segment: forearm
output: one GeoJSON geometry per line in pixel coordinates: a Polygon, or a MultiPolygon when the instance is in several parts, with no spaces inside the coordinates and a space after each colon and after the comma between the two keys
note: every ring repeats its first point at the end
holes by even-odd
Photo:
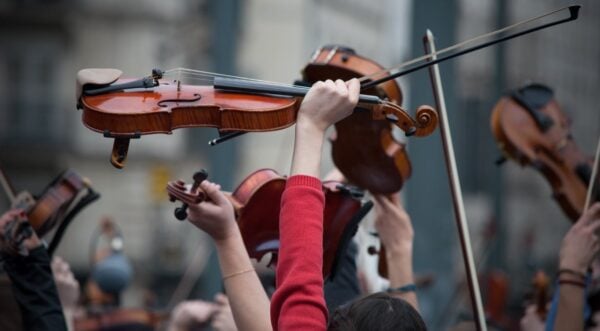
{"type": "Polygon", "coordinates": [[[321,154],[324,138],[324,132],[308,123],[301,121],[299,121],[296,126],[296,137],[294,147],[291,171],[290,176],[300,174],[320,178],[320,164],[321,154]]]}
{"type": "MultiPolygon", "coordinates": [[[[414,278],[412,258],[412,245],[409,247],[398,247],[390,246],[389,249],[386,245],[386,257],[388,268],[388,276],[390,283],[390,288],[399,288],[410,284],[414,284],[414,278]]],[[[395,291],[391,293],[391,295],[405,300],[418,311],[419,310],[417,297],[415,291],[411,291],[403,292],[395,291]]]]}
{"type": "Polygon", "coordinates": [[[58,293],[55,285],[50,267],[50,261],[48,255],[43,247],[38,247],[30,251],[30,256],[16,256],[5,260],[4,267],[11,280],[16,300],[19,304],[22,313],[24,326],[28,330],[67,330],[58,293]]]}
{"type": "Polygon", "coordinates": [[[559,300],[556,318],[554,325],[554,331],[564,331],[583,330],[584,323],[583,319],[584,303],[584,289],[578,286],[569,284],[561,284],[559,288],[559,300]]]}
{"type": "Polygon", "coordinates": [[[269,308],[270,302],[254,269],[248,254],[244,246],[241,235],[238,230],[236,235],[216,244],[221,271],[224,278],[224,285],[230,304],[234,319],[239,330],[255,330],[259,331],[271,329],[269,308]]]}

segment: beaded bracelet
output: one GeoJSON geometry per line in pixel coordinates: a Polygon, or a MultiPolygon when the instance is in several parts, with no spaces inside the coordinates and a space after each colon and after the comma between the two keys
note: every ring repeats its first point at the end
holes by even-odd
{"type": "Polygon", "coordinates": [[[394,288],[389,288],[385,291],[388,293],[398,292],[403,293],[412,292],[416,291],[417,288],[415,284],[411,283],[400,287],[394,288]]]}
{"type": "Polygon", "coordinates": [[[563,269],[558,270],[557,275],[559,276],[564,273],[565,274],[569,274],[573,275],[578,276],[582,279],[585,279],[586,277],[584,273],[582,272],[571,269],[565,268],[561,268],[563,269]]]}
{"type": "Polygon", "coordinates": [[[563,280],[559,279],[558,284],[561,285],[565,284],[574,285],[583,288],[585,288],[585,284],[583,281],[571,280],[563,280]]]}

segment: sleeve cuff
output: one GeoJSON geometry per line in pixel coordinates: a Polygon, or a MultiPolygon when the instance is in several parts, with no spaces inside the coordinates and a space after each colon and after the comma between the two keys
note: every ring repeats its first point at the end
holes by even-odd
{"type": "Polygon", "coordinates": [[[320,190],[322,190],[322,185],[321,180],[315,177],[304,175],[295,175],[288,178],[286,184],[286,188],[294,187],[303,186],[314,188],[320,190]]]}

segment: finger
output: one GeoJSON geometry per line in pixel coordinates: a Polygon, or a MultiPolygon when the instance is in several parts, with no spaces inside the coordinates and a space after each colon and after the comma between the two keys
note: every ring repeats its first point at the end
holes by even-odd
{"type": "Polygon", "coordinates": [[[349,93],[348,88],[343,80],[339,79],[338,78],[335,82],[336,88],[337,93],[341,96],[343,97],[347,97],[349,93]]]}
{"type": "Polygon", "coordinates": [[[596,233],[600,228],[600,220],[596,219],[597,220],[593,220],[586,224],[585,225],[585,229],[594,233],[596,233]]]}
{"type": "Polygon", "coordinates": [[[329,79],[325,81],[325,86],[326,86],[328,90],[334,90],[336,89],[336,85],[335,84],[332,80],[329,79]]]}
{"type": "Polygon", "coordinates": [[[217,185],[211,182],[204,180],[200,185],[200,186],[205,192],[210,200],[211,200],[217,205],[222,206],[226,204],[227,204],[227,199],[225,195],[220,191],[220,186],[217,185]]]}
{"type": "Polygon", "coordinates": [[[358,79],[354,78],[347,83],[348,89],[348,94],[349,100],[352,104],[356,104],[358,102],[360,91],[360,83],[358,79]]]}
{"type": "Polygon", "coordinates": [[[222,293],[218,293],[215,295],[214,302],[220,305],[229,305],[229,304],[227,296],[222,293]]]}
{"type": "Polygon", "coordinates": [[[598,219],[600,216],[600,202],[596,202],[590,207],[588,209],[585,214],[591,219],[598,219]]]}

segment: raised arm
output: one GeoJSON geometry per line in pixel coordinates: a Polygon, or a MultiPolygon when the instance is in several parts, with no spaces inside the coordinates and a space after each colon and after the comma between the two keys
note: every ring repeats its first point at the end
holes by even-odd
{"type": "Polygon", "coordinates": [[[412,259],[414,231],[411,222],[410,217],[401,204],[398,193],[387,196],[381,195],[374,195],[376,216],[375,221],[375,226],[382,244],[385,248],[386,256],[385,256],[388,268],[388,276],[390,283],[389,291],[390,295],[406,300],[414,308],[418,311],[418,302],[415,290],[412,259]]]}
{"type": "Polygon", "coordinates": [[[245,247],[238,227],[235,221],[232,204],[220,190],[220,186],[204,180],[199,186],[206,192],[209,200],[189,207],[189,213],[188,220],[195,225],[209,234],[215,242],[225,289],[228,296],[235,322],[240,330],[253,330],[262,331],[271,329],[269,314],[269,300],[255,271],[245,247]]]}
{"type": "Polygon", "coordinates": [[[583,330],[584,326],[585,276],[592,261],[597,255],[600,249],[600,244],[597,233],[600,228],[600,202],[597,202],[572,226],[563,239],[560,251],[559,276],[559,293],[557,313],[554,323],[554,331],[583,330]]]}
{"type": "Polygon", "coordinates": [[[273,328],[281,330],[326,330],[328,316],[323,293],[322,261],[323,253],[323,210],[325,201],[319,176],[321,153],[325,132],[329,126],[349,115],[357,103],[359,90],[358,80],[352,80],[347,84],[339,80],[315,83],[304,99],[298,114],[291,172],[291,176],[288,180],[281,201],[280,224],[280,245],[276,276],[277,288],[272,298],[271,313],[273,328]]]}

